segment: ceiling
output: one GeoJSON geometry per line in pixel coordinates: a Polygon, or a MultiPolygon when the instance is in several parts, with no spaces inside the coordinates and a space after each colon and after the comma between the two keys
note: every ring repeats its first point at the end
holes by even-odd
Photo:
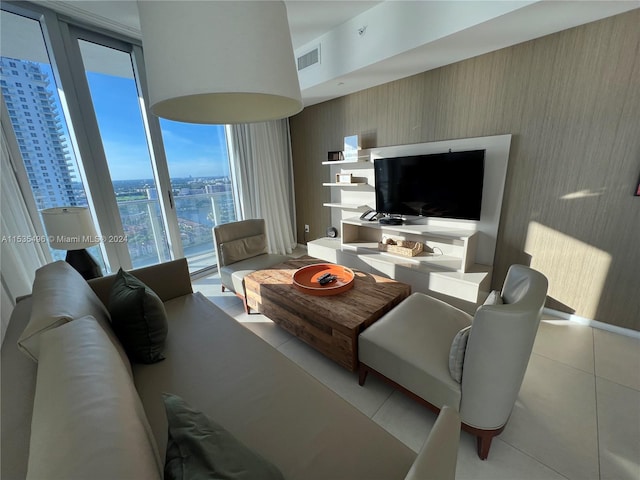
{"type": "MultiPolygon", "coordinates": [[[[294,50],[296,57],[320,46],[320,62],[299,72],[299,77],[303,99],[306,106],[445,65],[640,7],[640,0],[625,1],[605,0],[601,1],[513,0],[443,0],[437,1],[421,0],[353,1],[331,0],[285,0],[294,50]]],[[[137,2],[130,0],[79,0],[71,1],[41,0],[36,2],[70,17],[134,38],[140,38],[137,2]]]]}
{"type": "MultiPolygon", "coordinates": [[[[293,45],[294,49],[320,36],[335,27],[380,3],[379,1],[352,0],[348,1],[336,0],[285,0],[293,45]]],[[[81,19],[88,23],[112,30],[134,38],[140,39],[140,25],[136,0],[35,0],[34,2],[74,18],[81,19]]]]}

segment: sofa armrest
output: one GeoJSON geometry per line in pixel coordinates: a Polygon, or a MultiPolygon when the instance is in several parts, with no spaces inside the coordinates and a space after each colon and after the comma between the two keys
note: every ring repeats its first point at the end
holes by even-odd
{"type": "Polygon", "coordinates": [[[86,316],[43,333],[41,339],[41,353],[37,372],[29,448],[29,456],[26,480],[37,480],[46,478],[73,479],[162,479],[163,464],[152,431],[128,369],[105,330],[92,316],[86,316]]]}
{"type": "Polygon", "coordinates": [[[458,412],[453,408],[444,405],[425,443],[404,480],[454,480],[455,476],[461,424],[458,412]]]}
{"type": "MultiPolygon", "coordinates": [[[[131,270],[130,272],[154,291],[163,302],[185,295],[193,293],[189,271],[187,262],[185,258],[179,259],[142,268],[131,270]]],[[[103,277],[94,279],[87,281],[105,306],[108,306],[111,287],[115,279],[115,274],[103,277]]]]}

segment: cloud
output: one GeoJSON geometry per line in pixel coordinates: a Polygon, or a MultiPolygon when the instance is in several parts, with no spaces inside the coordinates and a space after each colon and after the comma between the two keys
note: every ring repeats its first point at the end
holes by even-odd
{"type": "Polygon", "coordinates": [[[191,145],[194,145],[195,143],[194,139],[177,133],[167,128],[162,128],[161,130],[164,143],[167,144],[191,145]]]}

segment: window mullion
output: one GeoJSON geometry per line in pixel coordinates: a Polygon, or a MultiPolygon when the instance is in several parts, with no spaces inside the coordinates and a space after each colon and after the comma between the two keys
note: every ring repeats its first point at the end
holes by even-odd
{"type": "MultiPolygon", "coordinates": [[[[88,187],[87,195],[91,197],[90,205],[94,207],[100,226],[101,233],[106,236],[123,236],[124,232],[109,171],[95,114],[93,110],[89,89],[84,72],[83,64],[78,44],[67,24],[59,21],[53,13],[50,20],[45,19],[51,45],[58,69],[59,80],[66,97],[65,107],[68,111],[77,144],[77,150],[82,161],[79,167],[88,187]],[[84,166],[90,164],[90,169],[84,166]]],[[[101,247],[106,254],[112,271],[120,267],[127,269],[133,268],[127,247],[123,242],[102,242],[101,247]]]]}
{"type": "Polygon", "coordinates": [[[158,196],[168,237],[169,247],[172,258],[182,258],[184,254],[180,237],[180,233],[168,166],[163,143],[161,129],[158,118],[152,114],[149,108],[147,83],[142,50],[139,46],[133,46],[132,61],[139,91],[139,95],[142,100],[140,108],[144,121],[153,169],[160,192],[158,196]]]}

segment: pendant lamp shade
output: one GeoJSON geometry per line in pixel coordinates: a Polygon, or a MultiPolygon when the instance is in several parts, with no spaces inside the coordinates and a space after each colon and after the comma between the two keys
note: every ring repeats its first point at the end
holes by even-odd
{"type": "Polygon", "coordinates": [[[302,111],[302,101],[285,6],[282,1],[157,1],[139,0],[138,5],[151,110],[160,117],[188,123],[215,124],[249,123],[284,118],[302,111]]]}

